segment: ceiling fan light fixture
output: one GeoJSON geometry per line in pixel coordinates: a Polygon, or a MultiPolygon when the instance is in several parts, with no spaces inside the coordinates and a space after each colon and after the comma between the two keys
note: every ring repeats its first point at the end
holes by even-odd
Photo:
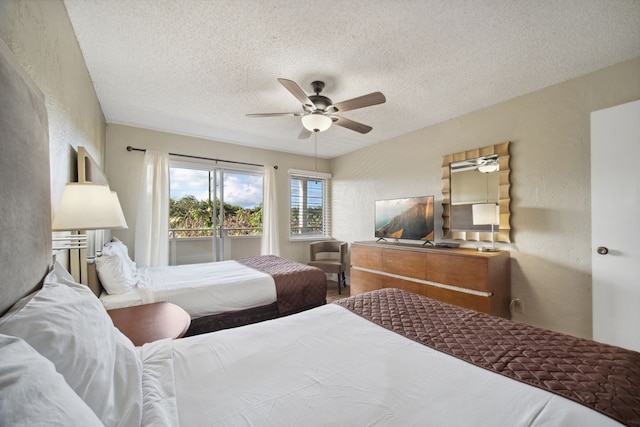
{"type": "Polygon", "coordinates": [[[497,171],[499,167],[497,161],[493,160],[485,163],[477,167],[477,170],[482,173],[489,173],[497,171]]]}
{"type": "Polygon", "coordinates": [[[495,165],[482,165],[477,168],[479,172],[484,173],[490,173],[496,171],[497,169],[495,165]]]}
{"type": "Polygon", "coordinates": [[[308,130],[312,132],[322,132],[327,130],[331,126],[332,122],[331,118],[322,114],[321,112],[315,112],[310,114],[303,116],[301,120],[304,127],[308,130]]]}

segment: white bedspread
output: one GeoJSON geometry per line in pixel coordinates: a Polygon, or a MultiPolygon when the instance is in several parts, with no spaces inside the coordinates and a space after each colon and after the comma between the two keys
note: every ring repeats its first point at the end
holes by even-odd
{"type": "Polygon", "coordinates": [[[107,309],[164,301],[172,302],[186,310],[194,319],[202,316],[246,309],[270,304],[276,302],[275,282],[271,276],[231,260],[218,262],[175,266],[138,268],[140,280],[136,289],[120,295],[108,295],[104,293],[99,297],[107,309]]]}
{"type": "Polygon", "coordinates": [[[564,398],[490,372],[424,346],[378,326],[337,305],[329,304],[296,315],[238,328],[176,340],[157,341],[139,348],[144,367],[144,407],[143,426],[338,426],[538,426],[614,426],[620,424],[605,416],[564,398]]]}

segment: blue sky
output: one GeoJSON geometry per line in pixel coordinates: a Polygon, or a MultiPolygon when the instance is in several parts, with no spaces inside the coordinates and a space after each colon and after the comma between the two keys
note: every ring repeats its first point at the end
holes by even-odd
{"type": "MultiPolygon", "coordinates": [[[[252,208],[258,205],[262,202],[262,187],[263,175],[251,175],[225,172],[224,179],[224,201],[229,204],[246,208],[252,208]]],[[[209,184],[209,171],[178,168],[171,167],[170,170],[170,198],[177,200],[187,195],[192,195],[200,200],[204,200],[208,199],[209,184]]]]}

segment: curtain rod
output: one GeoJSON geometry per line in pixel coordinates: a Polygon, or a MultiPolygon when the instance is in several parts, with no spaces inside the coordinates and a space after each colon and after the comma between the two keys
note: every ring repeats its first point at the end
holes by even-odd
{"type": "MultiPolygon", "coordinates": [[[[169,155],[188,158],[220,162],[253,166],[264,167],[264,165],[244,162],[234,161],[205,157],[190,155],[174,153],[169,152],[169,155]]],[[[126,150],[130,152],[133,151],[146,152],[146,149],[141,148],[137,148],[130,146],[126,146],[126,150]]],[[[278,169],[278,165],[274,165],[274,169],[278,169]]]]}

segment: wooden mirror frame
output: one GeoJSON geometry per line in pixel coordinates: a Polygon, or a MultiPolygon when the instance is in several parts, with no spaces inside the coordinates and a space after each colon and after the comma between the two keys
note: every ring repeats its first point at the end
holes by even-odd
{"type": "Polygon", "coordinates": [[[451,190],[450,181],[451,177],[450,164],[454,162],[472,159],[497,154],[499,165],[499,200],[500,222],[495,235],[495,241],[511,243],[510,210],[510,159],[509,148],[510,140],[504,143],[447,155],[442,157],[442,176],[443,238],[472,241],[491,241],[491,232],[463,231],[456,231],[451,228],[451,190]]]}

